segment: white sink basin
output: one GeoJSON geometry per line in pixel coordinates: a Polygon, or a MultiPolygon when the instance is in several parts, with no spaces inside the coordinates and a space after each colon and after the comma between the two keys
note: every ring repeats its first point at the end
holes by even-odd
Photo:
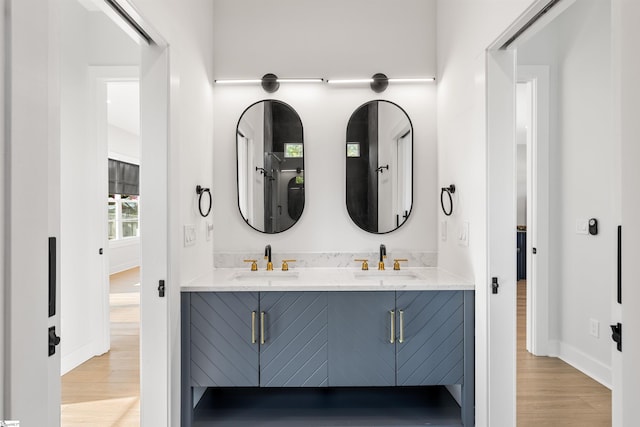
{"type": "Polygon", "coordinates": [[[298,278],[298,272],[294,271],[266,271],[252,271],[236,272],[233,276],[233,280],[242,281],[261,281],[265,282],[270,280],[285,281],[294,280],[298,278]]]}
{"type": "Polygon", "coordinates": [[[417,279],[417,275],[415,273],[408,271],[361,271],[359,272],[354,272],[354,278],[358,280],[381,280],[404,281],[408,281],[417,279]]]}

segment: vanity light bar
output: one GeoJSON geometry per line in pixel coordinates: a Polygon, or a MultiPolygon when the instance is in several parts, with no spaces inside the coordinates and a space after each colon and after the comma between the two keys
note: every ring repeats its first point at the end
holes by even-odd
{"type": "MultiPolygon", "coordinates": [[[[274,80],[278,83],[323,83],[325,79],[319,78],[278,78],[274,80]]],[[[261,79],[217,79],[213,81],[217,84],[260,84],[264,81],[261,79]]]]}
{"type": "MultiPolygon", "coordinates": [[[[430,82],[435,81],[435,77],[426,77],[422,78],[389,78],[386,80],[390,83],[411,83],[430,82]]],[[[331,79],[327,80],[327,83],[332,84],[349,84],[368,83],[372,83],[376,80],[373,78],[366,79],[331,79]]]]}
{"type": "Polygon", "coordinates": [[[217,84],[259,84],[263,81],[260,79],[217,79],[213,81],[217,84]]]}

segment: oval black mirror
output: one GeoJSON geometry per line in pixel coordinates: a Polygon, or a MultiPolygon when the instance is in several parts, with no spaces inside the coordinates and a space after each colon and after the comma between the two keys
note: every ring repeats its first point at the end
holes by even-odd
{"type": "Polygon", "coordinates": [[[238,206],[244,221],[258,231],[271,234],[285,231],[294,225],[300,217],[304,208],[305,198],[303,134],[302,122],[295,110],[283,102],[274,100],[264,100],[253,104],[244,111],[238,122],[236,133],[238,206]]]}
{"type": "Polygon", "coordinates": [[[412,167],[413,150],[412,146],[413,132],[411,121],[404,110],[392,102],[381,100],[376,100],[364,104],[353,113],[348,123],[346,145],[346,202],[348,212],[351,218],[359,227],[368,232],[382,234],[396,230],[406,222],[412,210],[413,171],[412,167]]]}

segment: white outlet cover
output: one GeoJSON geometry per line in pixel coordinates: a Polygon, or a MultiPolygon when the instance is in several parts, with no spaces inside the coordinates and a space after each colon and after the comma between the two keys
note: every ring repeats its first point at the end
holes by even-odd
{"type": "Polygon", "coordinates": [[[459,246],[469,247],[469,223],[468,221],[464,221],[460,227],[459,230],[458,238],[458,242],[459,246]]]}
{"type": "Polygon", "coordinates": [[[596,338],[599,338],[599,321],[595,319],[590,319],[590,335],[591,335],[596,338]]]}
{"type": "Polygon", "coordinates": [[[440,225],[440,236],[442,241],[446,241],[447,239],[447,221],[443,220],[440,225]]]}

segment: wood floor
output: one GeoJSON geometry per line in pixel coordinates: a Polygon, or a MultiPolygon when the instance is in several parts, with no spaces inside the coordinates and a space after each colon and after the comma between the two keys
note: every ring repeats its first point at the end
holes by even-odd
{"type": "MultiPolygon", "coordinates": [[[[94,427],[139,426],[139,269],[134,269],[111,276],[111,352],[92,359],[62,377],[62,426],[90,426],[94,427]]],[[[517,407],[518,427],[540,426],[589,427],[611,426],[611,392],[605,387],[558,359],[532,356],[525,349],[526,282],[522,281],[518,283],[518,304],[517,407]]]]}
{"type": "Polygon", "coordinates": [[[611,394],[610,390],[559,359],[547,357],[536,357],[527,352],[525,340],[526,328],[526,281],[518,281],[518,312],[517,387],[517,427],[542,426],[589,427],[611,426],[611,394]]]}
{"type": "Polygon", "coordinates": [[[103,427],[122,426],[140,426],[139,395],[139,269],[135,268],[111,276],[110,291],[111,351],[101,356],[93,358],[68,373],[62,377],[62,393],[61,426],[103,427]]]}

